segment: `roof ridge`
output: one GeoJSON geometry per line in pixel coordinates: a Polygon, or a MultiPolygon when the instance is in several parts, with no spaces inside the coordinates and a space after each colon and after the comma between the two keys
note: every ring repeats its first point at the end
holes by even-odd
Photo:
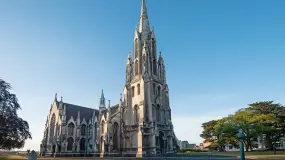
{"type": "Polygon", "coordinates": [[[72,106],[84,108],[89,109],[98,110],[98,109],[86,107],[73,104],[67,103],[63,103],[67,105],[72,105],[72,106]]]}

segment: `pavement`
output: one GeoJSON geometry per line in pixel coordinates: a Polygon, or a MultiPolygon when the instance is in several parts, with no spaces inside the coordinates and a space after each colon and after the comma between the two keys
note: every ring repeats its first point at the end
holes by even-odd
{"type": "MultiPolygon", "coordinates": [[[[78,157],[74,158],[70,157],[55,158],[53,159],[56,160],[65,160],[69,159],[76,160],[90,159],[95,160],[140,160],[138,159],[147,160],[165,160],[163,159],[172,160],[241,160],[237,157],[231,157],[213,156],[189,156],[185,157],[151,157],[137,158],[119,157],[108,157],[104,158],[92,157],[78,157]]],[[[47,158],[47,157],[45,158],[39,158],[42,160],[46,159],[50,160],[54,158],[47,158]]],[[[248,158],[247,160],[249,160],[248,158]]]]}
{"type": "MultiPolygon", "coordinates": [[[[203,157],[205,158],[201,157],[199,158],[197,157],[168,157],[165,159],[170,160],[238,160],[240,159],[231,157],[223,158],[217,158],[211,157],[212,158],[203,157]]],[[[117,159],[122,160],[137,160],[141,158],[127,158],[123,157],[121,158],[92,158],[92,160],[113,160],[117,159]]],[[[158,157],[153,157],[151,158],[143,158],[141,159],[153,160],[151,159],[156,160],[163,160],[166,158],[158,157]]],[[[61,158],[61,160],[66,159],[70,159],[68,158],[61,158]]],[[[82,160],[82,158],[78,158],[78,160],[82,160]]],[[[71,160],[75,160],[77,159],[73,159],[71,160]]],[[[57,158],[56,160],[58,160],[57,158]]],[[[249,160],[248,158],[247,160],[249,160]]]]}
{"type": "MultiPolygon", "coordinates": [[[[36,159],[41,160],[140,160],[138,159],[147,160],[171,160],[240,160],[240,158],[236,156],[228,156],[208,155],[186,155],[188,156],[174,157],[146,157],[142,158],[126,157],[108,157],[104,158],[94,157],[55,157],[57,158],[51,157],[39,157],[36,159]]],[[[247,155],[246,160],[266,160],[264,159],[271,160],[283,160],[285,159],[284,155],[274,155],[270,156],[248,156],[247,155]]]]}

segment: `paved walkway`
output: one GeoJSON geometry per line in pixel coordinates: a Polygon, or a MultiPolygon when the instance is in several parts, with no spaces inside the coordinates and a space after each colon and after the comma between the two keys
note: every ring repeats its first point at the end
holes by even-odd
{"type": "Polygon", "coordinates": [[[199,157],[195,156],[189,156],[187,157],[153,157],[137,158],[119,157],[108,157],[104,158],[86,157],[81,157],[75,158],[70,157],[54,158],[49,157],[41,158],[39,156],[39,159],[43,159],[52,160],[52,159],[57,160],[66,160],[70,159],[75,160],[82,160],[86,159],[99,160],[140,160],[138,159],[147,160],[165,160],[163,159],[172,160],[239,160],[239,158],[235,157],[224,157],[214,156],[210,156],[202,157],[204,156],[199,157]]]}

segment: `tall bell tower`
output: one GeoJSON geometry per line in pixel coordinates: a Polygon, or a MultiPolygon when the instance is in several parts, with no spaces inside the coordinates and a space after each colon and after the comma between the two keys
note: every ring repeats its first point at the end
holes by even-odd
{"type": "Polygon", "coordinates": [[[126,65],[126,82],[124,90],[125,106],[126,104],[127,109],[125,121],[127,126],[133,126],[136,128],[135,133],[129,133],[129,145],[125,148],[137,148],[137,156],[139,157],[145,154],[156,154],[168,150],[169,152],[173,151],[173,147],[171,146],[172,140],[172,134],[173,130],[171,120],[171,113],[169,104],[168,89],[166,82],[165,67],[161,52],[157,60],[157,51],[155,34],[154,29],[149,27],[149,22],[145,0],[142,0],[142,4],[141,9],[139,25],[135,31],[133,48],[133,60],[129,52],[126,65]],[[166,145],[162,142],[162,137],[168,142],[166,145]],[[157,145],[159,145],[161,149],[157,150],[157,145]]]}

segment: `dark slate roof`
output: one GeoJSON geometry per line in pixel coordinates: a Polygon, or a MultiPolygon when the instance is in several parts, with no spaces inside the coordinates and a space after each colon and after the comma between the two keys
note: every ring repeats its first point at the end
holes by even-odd
{"type": "Polygon", "coordinates": [[[97,116],[99,115],[99,111],[95,109],[79,106],[71,104],[65,103],[64,104],[66,107],[66,117],[68,121],[72,115],[75,121],[77,120],[78,111],[80,111],[80,121],[82,121],[84,117],[86,121],[88,124],[89,119],[91,119],[93,115],[94,110],[95,111],[95,115],[97,116]]]}
{"type": "MultiPolygon", "coordinates": [[[[117,105],[115,105],[111,107],[110,108],[110,114],[111,116],[115,113],[117,112],[119,105],[118,103],[117,105]]],[[[106,110],[102,110],[101,113],[102,117],[103,115],[106,117],[107,117],[108,107],[106,110]]]]}
{"type": "Polygon", "coordinates": [[[112,115],[117,112],[118,108],[119,108],[119,104],[117,104],[115,105],[111,107],[110,106],[110,111],[111,113],[110,114],[112,115]]]}

